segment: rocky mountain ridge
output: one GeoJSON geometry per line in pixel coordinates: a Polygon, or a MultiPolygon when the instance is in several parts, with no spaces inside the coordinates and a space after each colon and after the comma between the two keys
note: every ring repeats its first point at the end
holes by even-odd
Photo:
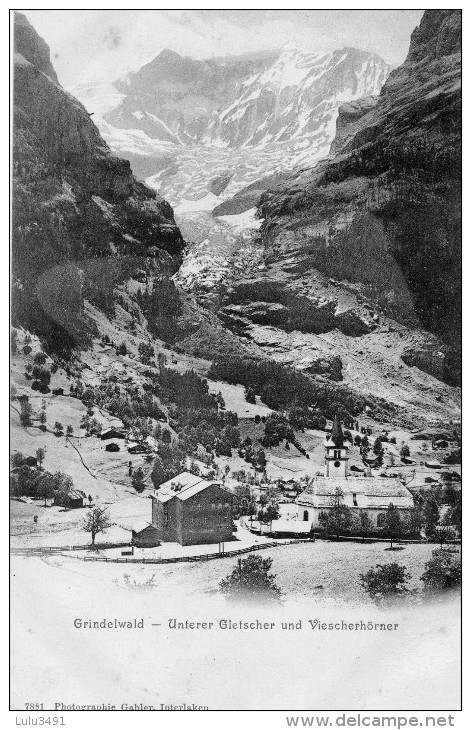
{"type": "Polygon", "coordinates": [[[311,164],[326,155],[335,132],[335,122],[339,105],[367,94],[378,94],[389,72],[389,65],[375,54],[348,48],[326,53],[304,53],[291,43],[279,51],[203,60],[188,58],[166,49],[139,70],[105,88],[99,84],[82,85],[73,90],[92,113],[104,137],[114,151],[130,160],[134,170],[175,205],[186,199],[195,200],[213,190],[213,180],[226,177],[227,181],[217,194],[221,202],[266,173],[293,169],[298,164],[311,164]]]}
{"type": "Polygon", "coordinates": [[[356,337],[378,329],[383,322],[401,330],[405,327],[417,333],[415,346],[404,354],[403,362],[420,368],[452,384],[458,384],[460,301],[460,11],[426,11],[419,27],[412,35],[410,51],[404,64],[392,72],[378,98],[355,101],[340,109],[331,156],[311,169],[299,171],[263,193],[258,212],[263,221],[260,232],[266,267],[262,274],[254,272],[247,280],[234,282],[233,290],[228,292],[221,314],[228,319],[238,307],[239,327],[241,315],[247,328],[263,323],[286,332],[294,321],[303,332],[342,331],[330,313],[343,311],[345,299],[350,299],[349,322],[362,320],[364,329],[348,332],[356,337]]]}
{"type": "Polygon", "coordinates": [[[138,71],[116,82],[114,86],[122,96],[118,104],[104,115],[105,121],[118,128],[140,130],[151,138],[182,145],[199,144],[222,147],[265,147],[272,143],[302,140],[305,148],[313,136],[327,134],[326,129],[334,121],[339,102],[379,92],[389,72],[388,66],[378,55],[349,48],[327,53],[304,53],[290,43],[279,52],[198,61],[165,49],[151,62],[138,71]]]}

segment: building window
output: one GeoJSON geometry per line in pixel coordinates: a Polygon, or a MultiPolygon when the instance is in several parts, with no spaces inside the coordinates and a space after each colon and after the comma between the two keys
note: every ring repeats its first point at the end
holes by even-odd
{"type": "Polygon", "coordinates": [[[303,521],[308,521],[309,519],[309,515],[308,510],[304,510],[303,517],[303,521]]]}
{"type": "Polygon", "coordinates": [[[169,516],[168,507],[165,506],[164,509],[164,527],[168,527],[169,521],[169,516]]]}
{"type": "Polygon", "coordinates": [[[334,450],[334,458],[337,460],[341,458],[341,451],[339,450],[334,450]]]}
{"type": "Polygon", "coordinates": [[[358,507],[356,506],[358,506],[357,500],[357,496],[356,493],[353,493],[352,498],[353,496],[353,502],[354,506],[358,507]]]}
{"type": "Polygon", "coordinates": [[[385,515],[384,513],[380,513],[377,517],[377,526],[379,527],[383,527],[385,523],[385,515]]]}
{"type": "Polygon", "coordinates": [[[215,511],[217,507],[216,503],[212,502],[214,503],[211,503],[211,510],[214,511],[215,511]]]}
{"type": "Polygon", "coordinates": [[[223,508],[222,502],[218,503],[218,511],[221,512],[223,508]]]}
{"type": "Polygon", "coordinates": [[[337,460],[334,463],[334,467],[337,468],[339,468],[341,464],[341,462],[337,460]]]}

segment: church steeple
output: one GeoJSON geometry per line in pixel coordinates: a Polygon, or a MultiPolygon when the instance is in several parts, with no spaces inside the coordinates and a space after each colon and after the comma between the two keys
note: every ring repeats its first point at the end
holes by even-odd
{"type": "Polygon", "coordinates": [[[330,440],[339,448],[343,448],[344,442],[344,437],[340,420],[339,414],[337,412],[334,418],[333,425],[330,437],[330,440]]]}
{"type": "Polygon", "coordinates": [[[337,477],[346,478],[348,475],[348,461],[347,450],[344,444],[344,437],[339,415],[335,414],[331,433],[324,444],[325,448],[325,477],[337,477]]]}

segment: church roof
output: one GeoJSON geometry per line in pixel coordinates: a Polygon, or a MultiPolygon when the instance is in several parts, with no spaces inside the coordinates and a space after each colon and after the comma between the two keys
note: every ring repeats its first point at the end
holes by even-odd
{"type": "Polygon", "coordinates": [[[338,488],[343,492],[343,504],[349,507],[386,509],[391,503],[399,508],[413,508],[413,499],[411,493],[397,479],[376,477],[355,477],[351,478],[339,477],[318,477],[305,491],[300,494],[296,500],[297,504],[323,508],[331,507],[338,488]]]}

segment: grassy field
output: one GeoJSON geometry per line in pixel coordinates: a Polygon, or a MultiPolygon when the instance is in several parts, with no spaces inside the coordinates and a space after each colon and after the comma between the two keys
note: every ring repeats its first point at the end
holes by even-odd
{"type": "MultiPolygon", "coordinates": [[[[264,550],[258,554],[273,559],[272,571],[286,599],[299,599],[313,601],[315,605],[334,606],[370,605],[371,601],[360,586],[360,574],[377,564],[396,562],[406,567],[411,576],[410,588],[422,589],[420,578],[435,546],[431,545],[404,545],[397,551],[389,552],[385,543],[370,544],[329,542],[318,540],[314,543],[306,543],[281,546],[264,550]]],[[[237,563],[235,558],[228,558],[202,563],[186,563],[163,565],[96,563],[83,562],[76,558],[55,556],[44,560],[56,567],[67,571],[71,569],[95,581],[123,583],[123,574],[131,574],[136,583],[143,583],[153,577],[154,592],[162,598],[174,596],[191,597],[217,594],[219,581],[227,575],[237,563]]]]}

